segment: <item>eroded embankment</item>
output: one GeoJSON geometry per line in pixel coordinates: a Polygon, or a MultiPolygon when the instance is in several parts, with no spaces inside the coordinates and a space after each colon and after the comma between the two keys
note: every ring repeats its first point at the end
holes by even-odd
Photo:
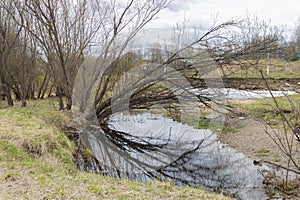
{"type": "Polygon", "coordinates": [[[264,79],[260,78],[204,78],[206,79],[200,78],[194,78],[190,80],[192,85],[195,87],[201,87],[203,88],[215,86],[230,88],[241,89],[262,90],[264,90],[268,89],[268,85],[271,90],[296,90],[294,91],[300,92],[300,78],[268,78],[264,79]]]}

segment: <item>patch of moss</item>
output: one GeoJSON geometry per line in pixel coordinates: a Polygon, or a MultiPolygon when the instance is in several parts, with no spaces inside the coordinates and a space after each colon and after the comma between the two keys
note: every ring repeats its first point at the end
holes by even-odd
{"type": "Polygon", "coordinates": [[[257,151],[260,153],[269,153],[270,151],[270,150],[264,147],[259,150],[257,151]]]}

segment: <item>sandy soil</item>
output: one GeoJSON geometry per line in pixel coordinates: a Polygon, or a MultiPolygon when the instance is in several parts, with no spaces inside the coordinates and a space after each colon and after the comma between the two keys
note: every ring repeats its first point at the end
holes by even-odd
{"type": "Polygon", "coordinates": [[[221,142],[227,144],[232,147],[243,153],[249,157],[255,160],[268,160],[280,164],[285,164],[286,159],[279,147],[278,147],[266,132],[266,125],[260,122],[256,121],[252,119],[230,119],[228,123],[231,124],[238,124],[243,127],[237,131],[239,132],[233,132],[221,133],[220,138],[221,142]]]}
{"type": "MultiPolygon", "coordinates": [[[[243,153],[250,158],[254,160],[253,164],[265,164],[274,169],[281,171],[280,174],[285,175],[287,171],[277,167],[276,165],[287,166],[287,158],[280,149],[266,132],[266,129],[273,137],[275,133],[271,131],[270,127],[267,128],[266,124],[261,122],[256,121],[250,118],[240,119],[238,117],[227,119],[227,123],[234,127],[235,126],[241,127],[237,131],[222,133],[219,137],[221,142],[243,153]],[[273,165],[269,164],[264,161],[275,163],[273,165]]],[[[286,191],[278,196],[283,196],[287,199],[300,199],[300,176],[291,176],[294,177],[290,180],[293,185],[293,189],[290,191],[286,191]]],[[[265,180],[265,184],[269,187],[270,185],[278,187],[281,187],[282,181],[271,172],[267,176],[265,180]]],[[[296,140],[294,143],[294,155],[298,162],[300,162],[300,145],[296,144],[296,140]]],[[[272,188],[270,191],[274,191],[272,188]]]]}
{"type": "MultiPolygon", "coordinates": [[[[278,137],[285,138],[284,132],[280,132],[275,128],[273,129],[264,122],[257,121],[251,118],[251,116],[247,116],[247,112],[246,112],[238,108],[237,113],[240,113],[240,116],[236,116],[228,117],[226,123],[231,127],[237,129],[234,131],[222,133],[219,138],[221,142],[230,146],[243,153],[254,160],[261,161],[269,161],[279,165],[287,166],[287,157],[284,153],[278,146],[275,142],[279,142],[278,137]],[[275,137],[275,141],[271,139],[275,137]]],[[[300,145],[295,139],[293,142],[293,150],[295,158],[300,162],[300,145]]],[[[231,99],[232,103],[245,104],[250,104],[255,102],[255,100],[249,99],[238,99],[236,100],[232,100],[231,99]]],[[[279,126],[282,124],[276,124],[279,126]]]]}

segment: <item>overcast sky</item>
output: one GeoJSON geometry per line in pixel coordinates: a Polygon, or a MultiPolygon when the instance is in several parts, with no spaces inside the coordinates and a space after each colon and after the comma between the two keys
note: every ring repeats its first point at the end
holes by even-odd
{"type": "Polygon", "coordinates": [[[168,29],[178,22],[182,21],[184,18],[188,20],[191,26],[196,27],[208,27],[215,17],[218,16],[219,21],[222,22],[234,18],[238,18],[245,17],[247,12],[248,14],[255,15],[259,18],[271,23],[274,25],[286,25],[290,31],[300,17],[300,0],[175,0],[168,9],[166,9],[159,14],[159,18],[150,23],[148,27],[155,28],[164,28],[168,29]]]}

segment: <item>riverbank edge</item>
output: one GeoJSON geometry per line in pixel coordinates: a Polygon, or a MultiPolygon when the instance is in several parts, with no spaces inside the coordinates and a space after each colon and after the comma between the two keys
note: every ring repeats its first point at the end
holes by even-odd
{"type": "Polygon", "coordinates": [[[246,90],[244,89],[255,90],[266,90],[268,89],[267,84],[271,90],[293,90],[299,93],[300,93],[300,77],[298,78],[264,78],[266,79],[258,78],[194,78],[190,79],[190,82],[193,87],[204,88],[217,86],[215,87],[223,87],[228,88],[241,89],[246,90]]]}
{"type": "Polygon", "coordinates": [[[71,113],[58,111],[55,105],[57,105],[56,98],[43,100],[29,101],[24,109],[18,104],[14,107],[5,107],[0,108],[0,119],[1,123],[0,134],[0,199],[171,199],[232,199],[221,194],[212,192],[203,188],[181,187],[179,188],[170,182],[155,181],[148,183],[144,183],[121,179],[116,179],[89,173],[77,169],[74,164],[73,155],[76,150],[76,145],[69,140],[61,130],[64,125],[71,123],[71,113]]]}

